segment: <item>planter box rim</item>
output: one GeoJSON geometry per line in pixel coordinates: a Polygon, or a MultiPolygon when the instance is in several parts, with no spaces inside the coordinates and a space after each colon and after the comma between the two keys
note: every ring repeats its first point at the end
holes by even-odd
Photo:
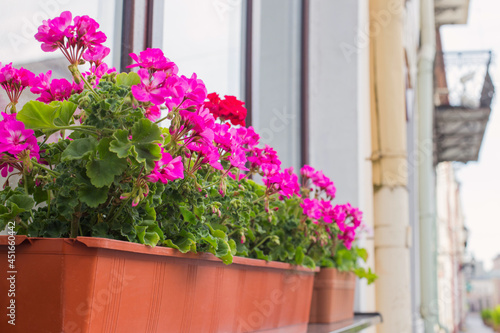
{"type": "MultiPolygon", "coordinates": [[[[200,260],[222,262],[219,258],[210,253],[182,253],[175,249],[162,246],[151,247],[146,245],[119,240],[96,237],[90,237],[78,236],[76,239],[72,238],[57,238],[35,237],[29,237],[25,235],[15,235],[15,244],[17,246],[25,242],[30,243],[34,241],[40,241],[47,240],[64,242],[72,245],[76,243],[82,244],[89,248],[103,249],[126,252],[163,256],[176,257],[186,259],[200,260]]],[[[242,265],[283,270],[289,270],[301,272],[305,274],[313,274],[320,271],[319,267],[313,269],[281,262],[273,261],[266,262],[265,260],[233,256],[233,263],[227,266],[236,265],[242,265]]],[[[0,235],[0,246],[8,245],[8,235],[0,235]]]]}

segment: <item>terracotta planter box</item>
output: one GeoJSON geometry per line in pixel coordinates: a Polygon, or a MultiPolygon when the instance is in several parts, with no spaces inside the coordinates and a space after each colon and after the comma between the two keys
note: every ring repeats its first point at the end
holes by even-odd
{"type": "Polygon", "coordinates": [[[351,272],[340,272],[334,268],[321,268],[320,272],[315,276],[310,318],[310,323],[329,323],[351,319],[354,315],[353,309],[354,305],[355,283],[355,275],[351,272]]]}
{"type": "Polygon", "coordinates": [[[210,254],[183,254],[173,249],[162,247],[151,248],[143,245],[99,238],[81,237],[74,239],[52,239],[16,237],[15,264],[15,326],[9,325],[6,315],[10,300],[6,295],[11,287],[7,257],[7,236],[0,236],[0,252],[2,277],[0,281],[0,308],[4,311],[0,325],[0,332],[74,333],[115,332],[119,333],[164,332],[174,333],[203,332],[282,332],[279,328],[287,326],[287,332],[306,332],[313,286],[314,271],[282,263],[235,257],[233,265],[225,265],[218,259],[210,254]]]}

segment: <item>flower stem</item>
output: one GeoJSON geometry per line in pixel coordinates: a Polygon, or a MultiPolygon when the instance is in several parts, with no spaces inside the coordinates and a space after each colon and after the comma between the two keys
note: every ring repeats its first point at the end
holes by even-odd
{"type": "Polygon", "coordinates": [[[27,195],[29,194],[28,191],[28,186],[27,177],[25,172],[23,172],[24,186],[26,196],[27,195]]]}
{"type": "Polygon", "coordinates": [[[57,177],[60,176],[60,173],[54,171],[37,162],[32,161],[33,164],[42,169],[46,171],[53,176],[57,177]]]}
{"type": "Polygon", "coordinates": [[[261,245],[267,240],[272,237],[270,236],[268,236],[266,237],[256,245],[253,247],[251,251],[253,251],[261,245]]]}
{"type": "Polygon", "coordinates": [[[71,231],[70,238],[75,238],[78,236],[79,230],[79,221],[81,216],[81,212],[80,212],[82,204],[80,203],[77,208],[76,212],[73,213],[73,217],[71,223],[71,231]]]}

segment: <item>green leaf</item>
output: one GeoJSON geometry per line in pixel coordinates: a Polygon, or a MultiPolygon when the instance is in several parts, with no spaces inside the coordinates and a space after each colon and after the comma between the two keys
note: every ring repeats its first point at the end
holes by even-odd
{"type": "Polygon", "coordinates": [[[26,128],[37,130],[41,130],[47,133],[54,132],[60,129],[59,127],[65,126],[69,126],[72,120],[72,117],[78,105],[68,101],[60,102],[56,101],[48,105],[38,101],[30,101],[24,105],[21,111],[17,115],[17,120],[21,121],[25,124],[26,128]]]}
{"type": "Polygon", "coordinates": [[[312,269],[316,268],[316,265],[314,261],[311,257],[308,256],[304,256],[302,264],[302,266],[312,269]]]}
{"type": "Polygon", "coordinates": [[[180,207],[179,207],[184,220],[185,221],[191,224],[197,223],[196,222],[197,220],[195,215],[189,210],[186,207],[182,206],[180,207]]]}
{"type": "Polygon", "coordinates": [[[113,137],[114,135],[115,140],[111,141],[110,148],[111,151],[116,153],[119,158],[124,158],[130,155],[131,153],[132,144],[129,139],[129,132],[125,130],[118,130],[114,133],[113,137]]]}
{"type": "Polygon", "coordinates": [[[91,185],[83,185],[79,190],[78,194],[80,201],[84,203],[88,206],[92,208],[96,208],[101,204],[106,202],[108,195],[109,188],[107,187],[97,188],[91,185]]]}
{"type": "Polygon", "coordinates": [[[264,255],[263,251],[262,251],[258,249],[254,249],[254,250],[256,254],[258,259],[260,259],[264,260],[269,261],[269,257],[266,255],[264,255]]]}
{"type": "Polygon", "coordinates": [[[159,126],[147,119],[142,119],[136,122],[132,128],[132,141],[136,143],[145,143],[149,142],[156,143],[162,143],[162,135],[161,130],[159,126]]]}
{"type": "Polygon", "coordinates": [[[54,101],[49,104],[58,107],[57,116],[54,120],[54,124],[55,124],[59,126],[67,126],[71,125],[73,117],[73,115],[77,109],[77,105],[71,102],[67,101],[54,101]]]}
{"type": "Polygon", "coordinates": [[[207,230],[201,230],[203,231],[199,231],[198,234],[200,237],[200,239],[206,242],[212,247],[215,249],[217,248],[217,239],[210,234],[207,230]]]}
{"type": "Polygon", "coordinates": [[[134,85],[140,84],[140,78],[138,74],[134,72],[129,72],[131,73],[121,73],[116,76],[116,84],[125,86],[130,87],[134,85]]]}
{"type": "Polygon", "coordinates": [[[364,262],[366,262],[368,258],[368,253],[366,249],[362,248],[356,248],[357,255],[362,258],[364,262]]]}
{"type": "Polygon", "coordinates": [[[74,160],[87,158],[89,156],[96,150],[97,144],[97,140],[93,137],[89,137],[87,138],[77,139],[70,142],[69,144],[63,152],[61,156],[61,160],[64,161],[74,160]]]}
{"type": "Polygon", "coordinates": [[[26,128],[35,129],[42,129],[40,130],[53,129],[54,127],[54,120],[57,116],[57,109],[52,105],[48,105],[44,103],[37,101],[30,101],[25,104],[21,110],[17,115],[17,120],[21,121],[25,124],[26,128]]]}
{"type": "Polygon", "coordinates": [[[254,242],[256,238],[252,230],[251,229],[247,229],[247,235],[252,242],[254,242]]]}
{"type": "Polygon", "coordinates": [[[232,239],[231,238],[228,242],[228,244],[230,248],[231,253],[233,256],[236,255],[237,251],[237,247],[236,242],[232,239]]]}
{"type": "Polygon", "coordinates": [[[201,218],[204,213],[204,207],[203,205],[201,206],[194,206],[193,211],[195,215],[199,218],[201,218]]]}
{"type": "Polygon", "coordinates": [[[186,253],[190,251],[190,247],[192,243],[193,245],[194,243],[195,242],[188,238],[183,238],[175,244],[171,241],[173,240],[168,239],[163,242],[165,246],[173,248],[178,250],[183,253],[186,253]]]}
{"type": "Polygon", "coordinates": [[[231,252],[231,249],[227,241],[220,239],[217,240],[218,245],[215,254],[218,257],[226,264],[231,264],[233,260],[233,256],[231,252]]]}
{"type": "Polygon", "coordinates": [[[134,124],[131,131],[132,135],[132,139],[129,138],[129,132],[125,130],[117,130],[114,135],[114,139],[110,144],[110,151],[117,153],[119,158],[124,158],[130,156],[134,157],[139,163],[144,163],[149,170],[154,168],[154,162],[161,158],[161,147],[157,144],[162,143],[161,131],[158,126],[147,119],[142,119],[134,124]]]}
{"type": "Polygon", "coordinates": [[[15,204],[18,207],[26,211],[32,209],[35,203],[33,199],[29,196],[24,194],[16,194],[9,197],[6,202],[15,204]]]}
{"type": "Polygon", "coordinates": [[[141,243],[149,246],[154,247],[157,245],[160,240],[160,237],[157,232],[153,231],[146,231],[146,229],[143,230],[145,231],[141,230],[137,235],[141,243]]]}
{"type": "Polygon", "coordinates": [[[95,160],[87,162],[87,175],[94,186],[97,187],[110,186],[118,175],[122,173],[127,167],[127,160],[119,158],[115,155],[114,157],[110,157],[106,159],[102,160],[95,160]]]}
{"type": "Polygon", "coordinates": [[[86,173],[93,185],[97,187],[110,186],[113,182],[115,177],[124,172],[128,165],[126,159],[120,158],[114,153],[109,150],[111,139],[107,138],[100,141],[97,147],[99,154],[99,159],[88,161],[86,168],[86,173]]]}
{"type": "Polygon", "coordinates": [[[122,224],[120,231],[121,235],[125,237],[131,242],[135,242],[137,235],[136,230],[133,225],[129,223],[124,223],[126,224],[122,224]]]}
{"type": "Polygon", "coordinates": [[[296,248],[295,255],[295,263],[298,265],[302,265],[303,261],[305,255],[302,247],[300,246],[296,248]]]}

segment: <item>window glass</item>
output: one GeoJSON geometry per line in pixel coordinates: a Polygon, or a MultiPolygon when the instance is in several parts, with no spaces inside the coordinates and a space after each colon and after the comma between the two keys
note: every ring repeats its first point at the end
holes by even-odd
{"type": "Polygon", "coordinates": [[[297,0],[263,0],[255,2],[254,15],[254,51],[253,55],[254,85],[253,124],[261,136],[261,144],[268,144],[277,150],[284,168],[293,166],[297,172],[300,165],[300,97],[301,11],[301,2],[297,0]]]}
{"type": "MultiPolygon", "coordinates": [[[[100,24],[99,30],[103,31],[107,36],[106,46],[110,47],[111,51],[105,61],[112,67],[117,65],[112,62],[114,52],[119,53],[118,49],[114,49],[115,17],[115,0],[106,1],[90,0],[83,1],[73,0],[24,0],[22,1],[9,1],[8,5],[3,6],[0,12],[0,45],[0,63],[5,64],[12,62],[14,67],[23,67],[37,74],[52,70],[52,79],[61,78],[72,79],[68,67],[69,63],[60,51],[48,52],[42,51],[41,44],[34,37],[43,20],[50,19],[60,15],[64,11],[70,11],[75,16],[88,15],[100,24]]],[[[28,100],[37,98],[26,89],[20,100],[20,106],[28,100]]],[[[0,107],[2,111],[9,102],[5,93],[0,93],[0,107]]],[[[83,65],[80,70],[86,70],[83,65]]]]}
{"type": "Polygon", "coordinates": [[[203,80],[209,93],[214,91],[222,95],[233,95],[242,99],[241,79],[242,67],[242,9],[244,1],[215,0],[211,1],[203,0],[166,0],[164,4],[163,43],[163,50],[167,58],[176,63],[179,68],[179,73],[189,77],[192,73],[196,73],[198,77],[203,80]]]}

